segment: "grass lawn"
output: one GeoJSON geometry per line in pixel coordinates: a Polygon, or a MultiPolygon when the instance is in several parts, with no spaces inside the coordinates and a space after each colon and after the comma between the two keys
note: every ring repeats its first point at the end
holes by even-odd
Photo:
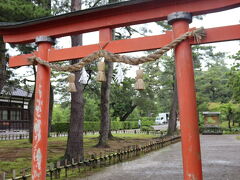
{"type": "MultiPolygon", "coordinates": [[[[31,145],[26,138],[25,140],[20,140],[0,141],[0,175],[4,170],[4,172],[11,173],[14,168],[17,172],[18,175],[22,169],[27,169],[31,167],[31,145]]],[[[115,140],[109,140],[109,144],[110,148],[95,148],[94,145],[96,145],[98,141],[98,135],[88,135],[84,136],[84,153],[85,159],[88,159],[91,154],[107,153],[114,152],[121,148],[132,145],[144,145],[148,143],[152,140],[158,136],[153,135],[139,134],[114,134],[115,140]]],[[[48,149],[48,163],[55,162],[63,157],[66,147],[67,137],[60,137],[56,138],[49,138],[48,149]]]]}

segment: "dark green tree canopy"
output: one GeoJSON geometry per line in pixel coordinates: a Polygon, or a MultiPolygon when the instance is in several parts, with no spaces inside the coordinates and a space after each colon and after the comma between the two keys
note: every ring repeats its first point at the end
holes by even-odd
{"type": "Polygon", "coordinates": [[[43,6],[39,6],[37,2],[33,3],[31,1],[27,0],[1,0],[0,3],[0,21],[3,22],[9,22],[24,21],[41,17],[48,16],[50,15],[50,10],[48,10],[43,6]]]}

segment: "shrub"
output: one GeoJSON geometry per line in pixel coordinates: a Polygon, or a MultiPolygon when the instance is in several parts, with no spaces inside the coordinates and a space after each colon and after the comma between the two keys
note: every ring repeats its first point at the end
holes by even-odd
{"type": "Polygon", "coordinates": [[[69,128],[69,123],[54,123],[56,124],[52,124],[51,130],[54,132],[58,132],[59,133],[64,132],[68,132],[69,128]]]}
{"type": "Polygon", "coordinates": [[[153,131],[155,129],[153,127],[149,126],[142,126],[141,129],[141,131],[153,131]]]}
{"type": "Polygon", "coordinates": [[[144,126],[150,126],[155,124],[155,121],[141,121],[141,125],[144,126]]]}
{"type": "Polygon", "coordinates": [[[93,122],[85,121],[84,124],[84,131],[99,131],[100,127],[100,123],[98,122],[93,122]]]}
{"type": "MultiPolygon", "coordinates": [[[[130,129],[134,129],[138,128],[138,122],[136,121],[126,121],[122,122],[118,121],[112,121],[111,124],[111,130],[115,130],[130,129]]],[[[62,132],[68,132],[69,128],[69,123],[54,123],[56,124],[52,124],[52,131],[55,132],[61,133],[62,132]]],[[[99,131],[100,129],[100,122],[93,122],[85,121],[84,124],[84,131],[99,131]]],[[[150,124],[149,122],[145,124],[150,124]]]]}

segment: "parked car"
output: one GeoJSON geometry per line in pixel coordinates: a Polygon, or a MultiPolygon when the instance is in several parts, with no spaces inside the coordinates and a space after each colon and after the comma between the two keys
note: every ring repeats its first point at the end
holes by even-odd
{"type": "Polygon", "coordinates": [[[169,113],[159,113],[155,120],[155,123],[160,125],[168,123],[169,115],[169,113]]]}

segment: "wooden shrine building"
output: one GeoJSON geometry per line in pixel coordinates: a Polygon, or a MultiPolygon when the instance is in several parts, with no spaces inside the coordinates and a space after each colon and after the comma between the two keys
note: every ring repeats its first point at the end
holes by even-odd
{"type": "Polygon", "coordinates": [[[4,87],[2,91],[0,93],[0,131],[9,130],[15,131],[16,130],[28,130],[29,126],[29,115],[28,104],[32,94],[19,88],[12,88],[4,87]]]}

